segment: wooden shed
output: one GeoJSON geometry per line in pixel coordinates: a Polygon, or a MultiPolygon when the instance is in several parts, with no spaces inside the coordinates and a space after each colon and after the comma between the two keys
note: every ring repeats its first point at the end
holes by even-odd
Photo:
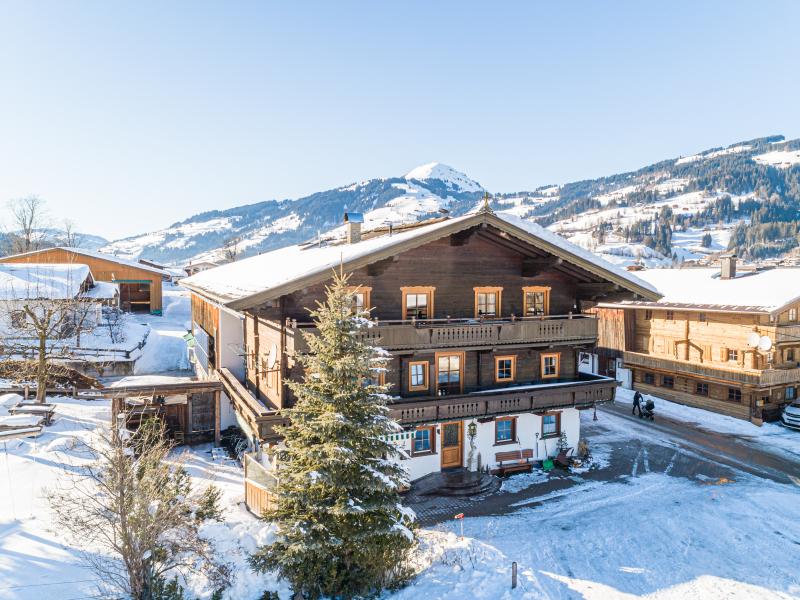
{"type": "Polygon", "coordinates": [[[119,286],[120,304],[124,310],[135,312],[147,312],[158,315],[162,314],[162,280],[167,273],[161,269],[111,255],[78,248],[54,247],[26,253],[0,257],[0,262],[11,263],[83,264],[89,267],[96,281],[111,282],[119,286]]]}

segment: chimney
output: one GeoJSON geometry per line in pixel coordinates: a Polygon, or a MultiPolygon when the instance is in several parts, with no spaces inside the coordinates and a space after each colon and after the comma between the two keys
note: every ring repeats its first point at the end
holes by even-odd
{"type": "Polygon", "coordinates": [[[736,260],[737,258],[735,254],[726,254],[720,256],[721,271],[720,275],[720,279],[726,280],[729,279],[734,279],[736,276],[736,260]]]}
{"type": "Polygon", "coordinates": [[[347,235],[347,243],[350,244],[358,243],[361,239],[361,229],[363,221],[363,217],[362,213],[350,212],[345,212],[344,217],[344,221],[346,225],[347,235]]]}

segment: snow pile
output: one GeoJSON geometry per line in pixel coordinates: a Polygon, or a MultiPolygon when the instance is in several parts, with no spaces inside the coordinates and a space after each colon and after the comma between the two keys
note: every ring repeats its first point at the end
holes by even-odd
{"type": "Polygon", "coordinates": [[[443,181],[449,189],[456,191],[469,192],[478,192],[483,191],[482,186],[462,173],[445,164],[436,162],[432,162],[417,167],[408,172],[403,178],[410,180],[426,181],[431,179],[443,181]]]}

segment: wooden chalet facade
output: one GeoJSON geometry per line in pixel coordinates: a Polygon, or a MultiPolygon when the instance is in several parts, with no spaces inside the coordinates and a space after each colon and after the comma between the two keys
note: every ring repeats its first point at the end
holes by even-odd
{"type": "Polygon", "coordinates": [[[162,279],[170,273],[148,265],[109,255],[78,248],[54,247],[15,255],[0,257],[0,263],[76,264],[83,264],[89,267],[96,281],[115,283],[118,287],[120,305],[125,311],[140,312],[148,312],[152,314],[162,314],[162,279]]]}
{"type": "Polygon", "coordinates": [[[666,295],[658,302],[601,303],[597,309],[601,325],[597,352],[608,361],[604,368],[612,369],[611,361],[620,357],[624,368],[631,370],[633,387],[654,396],[756,422],[777,419],[783,406],[796,398],[800,384],[800,269],[782,268],[736,272],[734,262],[732,278],[712,268],[660,269],[636,273],[666,295]],[[758,339],[762,348],[754,346],[758,339]]]}
{"type": "Polygon", "coordinates": [[[346,240],[329,241],[283,249],[213,269],[183,281],[193,294],[192,304],[201,372],[221,379],[237,421],[265,443],[278,442],[272,427],[281,420],[280,411],[295,401],[286,383],[304,376],[294,356],[309,351],[302,332],[314,331],[307,310],[323,298],[334,267],[350,273],[357,304],[372,308],[373,325],[363,335],[390,352],[392,357],[385,379],[393,396],[389,413],[406,430],[393,440],[413,457],[407,461],[412,480],[443,468],[466,467],[470,446],[481,455],[482,465],[495,466],[498,452],[528,450],[536,460],[555,453],[557,437],[563,430],[574,447],[579,437],[579,410],[613,399],[616,383],[611,379],[578,373],[577,353],[594,347],[597,339],[597,319],[583,311],[601,299],[658,298],[652,287],[533,224],[486,210],[464,217],[434,220],[414,226],[360,233],[352,224],[346,240]],[[233,346],[241,350],[236,357],[229,351],[233,346]]]}

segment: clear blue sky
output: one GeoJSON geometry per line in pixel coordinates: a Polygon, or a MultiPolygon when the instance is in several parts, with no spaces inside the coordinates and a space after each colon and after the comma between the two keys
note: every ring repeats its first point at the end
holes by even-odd
{"type": "Polygon", "coordinates": [[[47,200],[54,220],[69,216],[84,230],[112,238],[157,229],[198,212],[274,198],[291,198],[370,177],[400,175],[418,164],[438,160],[463,171],[492,191],[509,191],[620,172],[666,158],[768,134],[800,137],[800,2],[496,2],[317,2],[83,2],[1,2],[0,10],[0,201],[35,193],[47,200]]]}

